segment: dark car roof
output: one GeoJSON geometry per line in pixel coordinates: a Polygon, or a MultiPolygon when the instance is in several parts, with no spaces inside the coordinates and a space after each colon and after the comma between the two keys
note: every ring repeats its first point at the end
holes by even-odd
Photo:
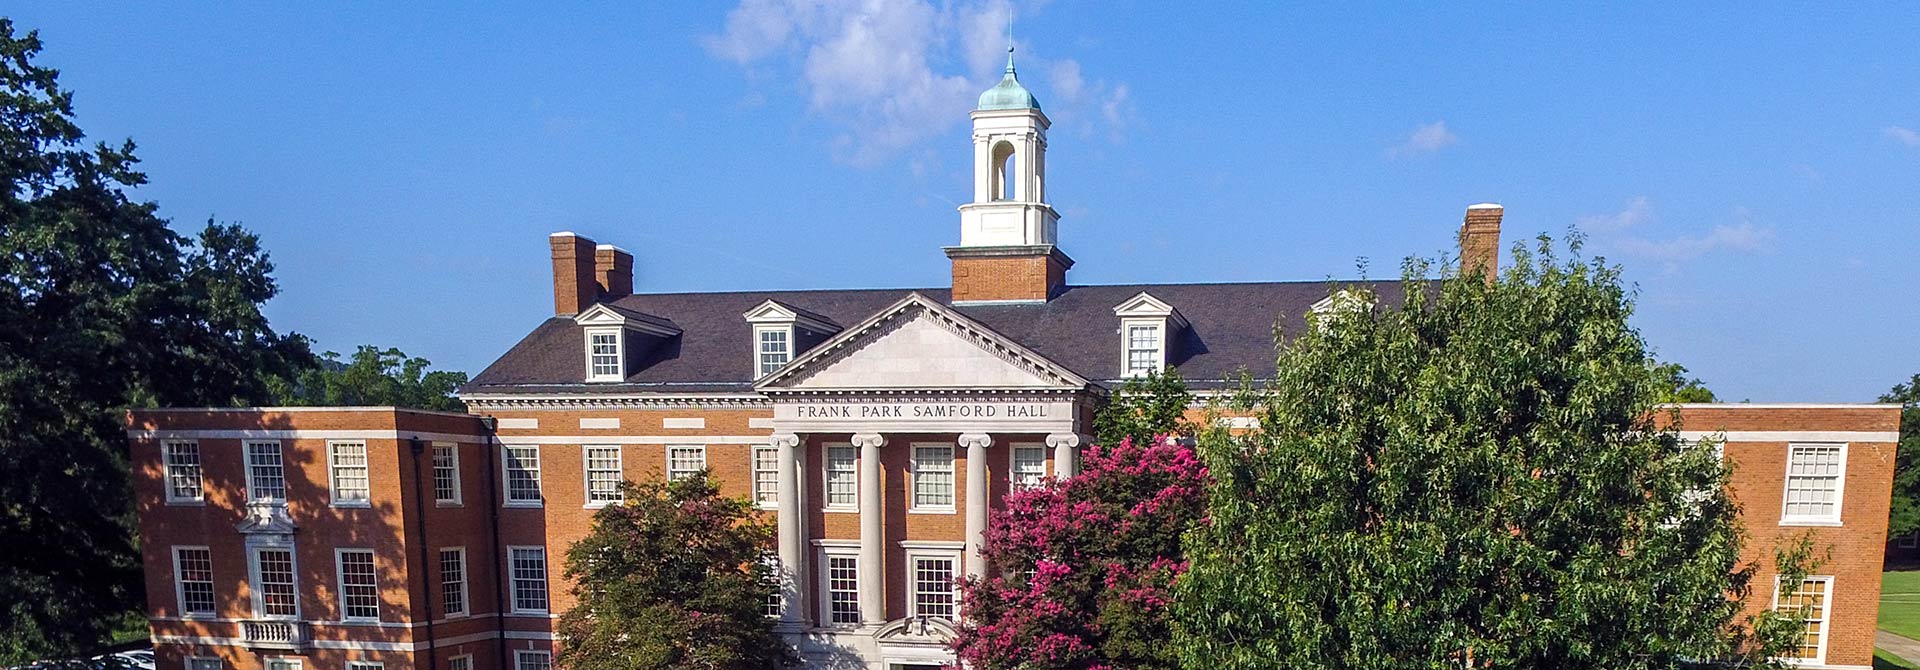
{"type": "MultiPolygon", "coordinates": [[[[1190,325],[1175,342],[1170,361],[1195,388],[1215,388],[1245,372],[1257,378],[1272,374],[1276,358],[1274,334],[1299,332],[1312,305],[1343,288],[1368,289],[1384,303],[1397,305],[1404,290],[1400,281],[1315,281],[1297,282],[1070,286],[1046,303],[954,305],[955,310],[1088,379],[1109,383],[1120,377],[1122,353],[1115,306],[1144,291],[1176,308],[1190,325]]],[[[752,329],[741,315],[769,299],[842,326],[859,323],[912,293],[950,305],[948,288],[923,289],[807,290],[628,295],[609,302],[611,306],[671,322],[682,334],[659,345],[635,366],[624,383],[584,383],[585,365],[580,329],[570,317],[558,316],[546,320],[463,388],[462,393],[540,393],[721,392],[750,390],[754,381],[752,329]]]]}

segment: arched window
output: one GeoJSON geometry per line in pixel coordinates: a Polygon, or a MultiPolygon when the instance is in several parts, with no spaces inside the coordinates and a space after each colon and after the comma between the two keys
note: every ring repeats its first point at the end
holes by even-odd
{"type": "Polygon", "coordinates": [[[992,168],[992,181],[990,187],[990,193],[993,200],[1015,200],[1018,196],[1013,170],[1014,145],[1006,141],[1000,141],[994,145],[991,156],[992,168]]]}

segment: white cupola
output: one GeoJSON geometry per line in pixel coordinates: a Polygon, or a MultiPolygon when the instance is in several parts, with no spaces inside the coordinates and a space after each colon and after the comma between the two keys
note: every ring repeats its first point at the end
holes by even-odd
{"type": "Polygon", "coordinates": [[[1056,245],[1058,213],[1046,202],[1045,188],[1047,133],[1051,121],[1042,113],[1038,100],[1018,82],[1010,46],[1003,79],[980,96],[977,108],[972,112],[975,171],[973,202],[961,206],[962,223],[960,247],[988,247],[1056,245]]]}

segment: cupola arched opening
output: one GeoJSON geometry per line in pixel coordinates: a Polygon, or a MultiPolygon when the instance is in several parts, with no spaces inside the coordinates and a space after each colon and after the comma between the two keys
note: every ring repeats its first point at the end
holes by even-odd
{"type": "Polygon", "coordinates": [[[991,156],[992,171],[991,196],[994,200],[1012,201],[1019,199],[1018,185],[1013,173],[1013,161],[1016,151],[1015,146],[1010,142],[1002,140],[993,145],[991,156]]]}

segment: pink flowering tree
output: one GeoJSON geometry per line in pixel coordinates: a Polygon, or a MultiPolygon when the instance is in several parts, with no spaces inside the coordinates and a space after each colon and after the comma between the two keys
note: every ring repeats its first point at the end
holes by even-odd
{"type": "Polygon", "coordinates": [[[976,670],[1102,669],[1151,670],[1175,667],[1167,642],[1170,585],[1186,569],[1181,550],[1181,534],[1205,515],[1207,471],[1189,446],[1161,437],[1146,445],[1127,438],[1111,448],[1092,447],[1084,452],[1082,471],[1072,478],[1008,495],[1006,508],[992,516],[984,546],[990,577],[961,582],[963,618],[954,648],[961,661],[976,670]]]}

